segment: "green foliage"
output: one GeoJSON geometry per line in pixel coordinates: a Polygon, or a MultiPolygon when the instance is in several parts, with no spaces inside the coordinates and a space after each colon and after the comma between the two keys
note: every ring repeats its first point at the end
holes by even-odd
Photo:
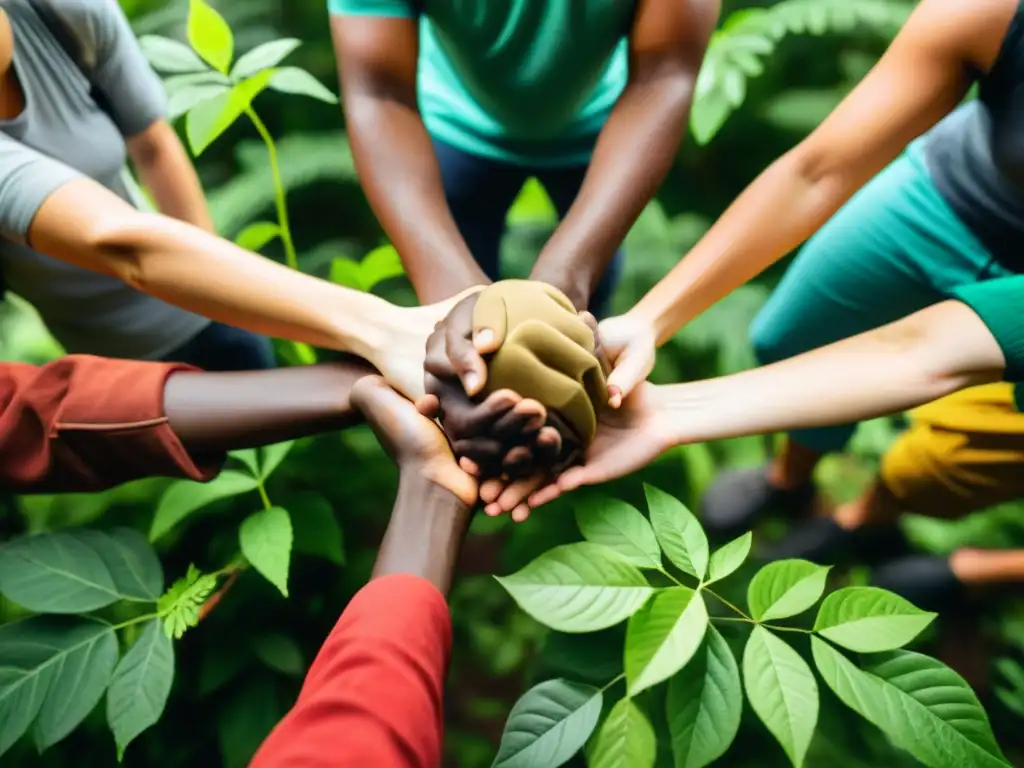
{"type": "Polygon", "coordinates": [[[174,676],[174,653],[172,641],[163,630],[159,620],[154,619],[145,623],[138,638],[116,666],[107,694],[107,721],[115,737],[119,759],[123,758],[125,748],[133,739],[160,719],[169,695],[174,676]]]}
{"type": "Polygon", "coordinates": [[[288,597],[287,583],[293,539],[291,520],[287,511],[279,507],[271,507],[251,515],[242,523],[239,533],[239,540],[242,554],[247,558],[250,564],[279,590],[283,596],[288,597]]]}
{"type": "Polygon", "coordinates": [[[165,635],[177,640],[189,629],[198,625],[201,609],[216,587],[217,579],[215,575],[201,573],[194,565],[190,565],[186,575],[175,582],[161,598],[158,604],[158,614],[163,617],[165,635]]]}
{"type": "Polygon", "coordinates": [[[627,697],[619,700],[612,708],[605,720],[588,755],[588,764],[594,768],[623,768],[630,766],[653,764],[656,756],[657,744],[655,732],[648,719],[636,705],[633,700],[627,697]]]}

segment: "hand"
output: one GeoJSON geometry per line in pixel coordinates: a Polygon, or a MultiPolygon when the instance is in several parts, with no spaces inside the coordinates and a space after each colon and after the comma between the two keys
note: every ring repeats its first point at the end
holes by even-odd
{"type": "Polygon", "coordinates": [[[605,320],[598,325],[598,336],[604,353],[611,363],[612,371],[608,376],[609,404],[612,408],[618,408],[633,391],[646,380],[653,369],[655,360],[657,335],[653,326],[643,318],[629,313],[605,320]]]}
{"type": "Polygon", "coordinates": [[[384,449],[396,462],[402,472],[412,471],[452,493],[466,506],[474,506],[478,496],[478,482],[458,466],[445,436],[436,424],[418,412],[415,405],[391,388],[382,377],[365,376],[353,386],[350,397],[352,404],[364,415],[384,449]]]}

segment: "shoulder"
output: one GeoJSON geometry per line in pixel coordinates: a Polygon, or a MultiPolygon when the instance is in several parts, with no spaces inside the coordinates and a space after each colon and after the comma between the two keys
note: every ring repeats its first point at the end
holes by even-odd
{"type": "Polygon", "coordinates": [[[105,47],[123,30],[128,28],[127,19],[116,0],[37,0],[50,6],[65,24],[88,49],[99,50],[105,47]]]}

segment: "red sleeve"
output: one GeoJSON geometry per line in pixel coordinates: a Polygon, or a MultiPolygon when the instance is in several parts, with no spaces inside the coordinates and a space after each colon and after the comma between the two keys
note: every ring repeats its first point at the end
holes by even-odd
{"type": "Polygon", "coordinates": [[[249,768],[435,768],[440,765],[443,734],[442,690],[451,646],[450,612],[442,595],[429,581],[407,574],[394,574],[371,581],[352,599],[314,661],[295,706],[264,742],[249,768]]]}
{"type": "Polygon", "coordinates": [[[185,365],[110,359],[74,354],[40,367],[21,363],[0,363],[0,489],[24,493],[94,491],[146,476],[184,477],[202,481],[209,480],[218,472],[224,457],[210,457],[198,466],[172,430],[164,413],[163,399],[166,380],[173,372],[197,370],[185,365]]]}

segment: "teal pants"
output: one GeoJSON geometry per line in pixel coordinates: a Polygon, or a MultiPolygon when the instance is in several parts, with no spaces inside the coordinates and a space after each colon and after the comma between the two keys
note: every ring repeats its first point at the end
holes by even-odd
{"type": "MultiPolygon", "coordinates": [[[[960,285],[1013,274],[996,262],[956,215],[932,183],[919,142],[915,144],[863,188],[807,242],[750,328],[751,338],[758,360],[765,365],[880,327],[946,299],[960,285]]],[[[855,424],[794,432],[790,436],[795,443],[822,453],[841,449],[852,436],[855,424]]]]}

